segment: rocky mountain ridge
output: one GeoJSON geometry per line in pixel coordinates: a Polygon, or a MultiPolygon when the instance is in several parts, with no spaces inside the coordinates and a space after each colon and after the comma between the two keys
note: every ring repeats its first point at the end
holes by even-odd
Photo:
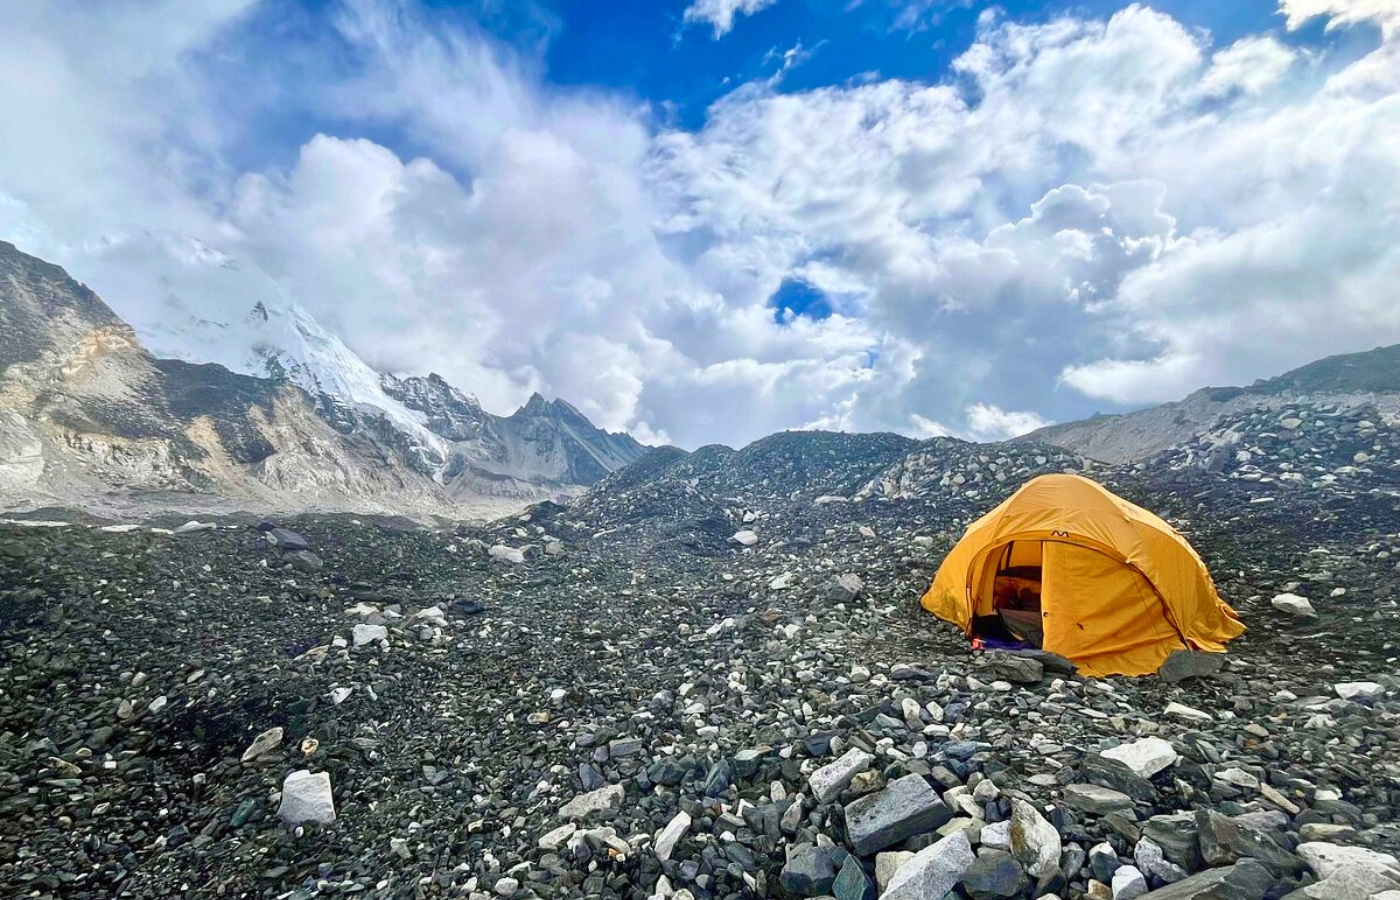
{"type": "MultiPolygon", "coordinates": [[[[55,267],[0,242],[0,479],[0,496],[8,509],[62,504],[115,513],[166,508],[217,511],[238,509],[352,511],[471,517],[497,516],[541,499],[571,497],[644,451],[630,436],[604,433],[568,404],[535,399],[510,417],[493,416],[439,378],[374,378],[388,409],[366,402],[364,389],[349,396],[314,389],[322,383],[268,358],[270,378],[252,377],[215,365],[156,358],[144,349],[134,332],[91,291],[55,267]]],[[[341,372],[359,372],[348,363],[341,372]]]]}
{"type": "Polygon", "coordinates": [[[1047,426],[1013,440],[1050,444],[1108,463],[1142,462],[1215,428],[1221,420],[1257,409],[1276,410],[1294,403],[1311,403],[1351,408],[1362,406],[1374,407],[1379,415],[1392,419],[1400,417],[1400,344],[1357,353],[1326,357],[1270,379],[1262,379],[1247,387],[1202,388],[1181,400],[1119,415],[1097,415],[1087,419],[1047,426]]]}

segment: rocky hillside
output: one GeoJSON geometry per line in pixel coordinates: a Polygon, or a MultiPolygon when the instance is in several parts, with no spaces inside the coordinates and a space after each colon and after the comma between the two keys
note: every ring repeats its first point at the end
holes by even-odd
{"type": "Polygon", "coordinates": [[[1127,414],[1095,416],[1085,420],[1048,426],[1017,439],[1054,445],[1108,463],[1136,462],[1148,459],[1175,445],[1186,443],[1215,428],[1224,419],[1257,410],[1272,411],[1296,402],[1330,404],[1345,407],[1370,406],[1387,419],[1400,416],[1400,345],[1365,352],[1329,357],[1244,388],[1202,388],[1180,401],[1168,403],[1127,414]]]}
{"type": "Polygon", "coordinates": [[[644,452],[629,436],[603,433],[569,405],[537,398],[509,418],[490,415],[439,379],[383,379],[384,396],[403,397],[397,415],[340,394],[308,391],[300,380],[239,375],[219,366],[155,358],[143,349],[133,331],[92,292],[56,268],[0,242],[0,501],[9,509],[62,504],[115,513],[133,509],[355,510],[465,517],[498,515],[542,498],[572,496],[644,452]]]}

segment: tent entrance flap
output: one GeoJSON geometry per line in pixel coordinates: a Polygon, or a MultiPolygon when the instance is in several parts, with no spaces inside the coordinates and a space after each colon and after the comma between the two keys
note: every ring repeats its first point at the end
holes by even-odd
{"type": "Polygon", "coordinates": [[[1162,597],[1138,570],[1094,549],[1063,542],[1046,542],[1044,549],[1043,614],[1044,648],[1078,662],[1084,675],[1155,672],[1171,652],[1185,647],[1176,628],[1170,623],[1162,597]]]}
{"type": "Polygon", "coordinates": [[[995,645],[1003,644],[1040,647],[1043,642],[1041,618],[1042,566],[1042,542],[1038,540],[1015,540],[994,548],[982,558],[975,584],[973,634],[995,645]]]}

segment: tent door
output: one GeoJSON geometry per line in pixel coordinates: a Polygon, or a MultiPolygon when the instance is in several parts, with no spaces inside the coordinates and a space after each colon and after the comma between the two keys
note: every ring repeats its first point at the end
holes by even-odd
{"type": "Polygon", "coordinates": [[[1185,646],[1169,619],[1160,595],[1136,569],[1098,551],[1069,543],[1048,541],[1044,543],[1042,601],[1045,649],[1073,660],[1086,675],[1130,674],[1137,675],[1155,672],[1170,653],[1185,646]]]}

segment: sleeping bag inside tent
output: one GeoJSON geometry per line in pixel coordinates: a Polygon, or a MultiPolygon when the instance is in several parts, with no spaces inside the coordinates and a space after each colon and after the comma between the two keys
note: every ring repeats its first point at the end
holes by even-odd
{"type": "Polygon", "coordinates": [[[1186,649],[1216,653],[1246,629],[1233,609],[1220,599],[1204,563],[1186,540],[1160,517],[1121,498],[1094,481],[1076,475],[1054,474],[1037,477],[972,525],[948,555],[921,601],[923,608],[963,629],[979,647],[1041,648],[1070,659],[1087,676],[1154,674],[1172,652],[1186,649]]]}

